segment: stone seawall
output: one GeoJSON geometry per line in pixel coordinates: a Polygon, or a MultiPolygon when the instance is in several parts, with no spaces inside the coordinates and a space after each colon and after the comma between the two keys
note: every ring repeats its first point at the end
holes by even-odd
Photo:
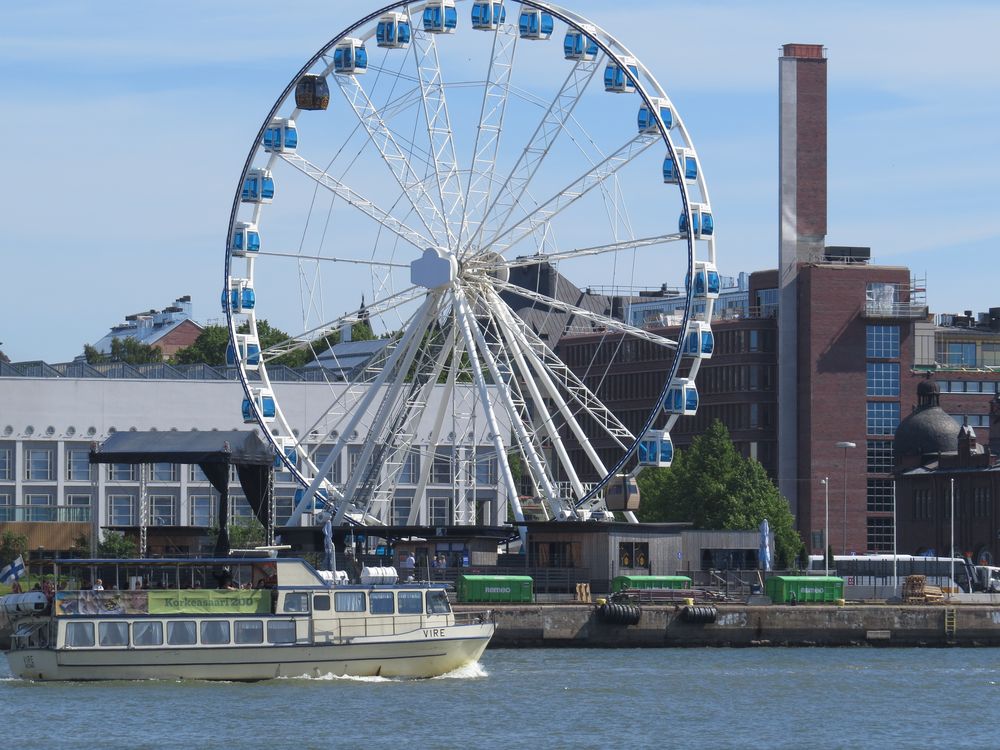
{"type": "Polygon", "coordinates": [[[1000,607],[975,605],[945,606],[845,605],[756,606],[727,604],[717,606],[716,622],[703,624],[684,622],[680,606],[643,606],[639,623],[631,626],[601,622],[593,605],[501,605],[495,607],[497,628],[491,648],[545,647],[671,647],[828,646],[1000,646],[1000,607]]]}

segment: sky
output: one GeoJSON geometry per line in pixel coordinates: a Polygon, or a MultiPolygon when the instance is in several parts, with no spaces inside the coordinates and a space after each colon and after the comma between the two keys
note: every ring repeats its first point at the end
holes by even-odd
{"type": "MultiPolygon", "coordinates": [[[[0,181],[0,348],[14,361],[67,362],[130,313],[166,306],[189,293],[199,322],[218,320],[226,233],[233,192],[252,140],[278,94],[303,63],[344,28],[385,3],[360,0],[265,2],[254,0],[145,0],[141,3],[38,0],[6,6],[0,26],[0,111],[7,113],[6,177],[0,181]]],[[[659,0],[563,1],[616,36],[655,74],[685,118],[709,184],[716,224],[718,265],[724,274],[775,267],[777,258],[777,60],[782,43],[822,43],[828,50],[828,244],[871,246],[875,263],[907,266],[925,282],[932,312],[946,313],[1000,306],[996,257],[1000,247],[1000,119],[1000,4],[987,0],[907,1],[715,0],[676,2],[659,0]]]]}

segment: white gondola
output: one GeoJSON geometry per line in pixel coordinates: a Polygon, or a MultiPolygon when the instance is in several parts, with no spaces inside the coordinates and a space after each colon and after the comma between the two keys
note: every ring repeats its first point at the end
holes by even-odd
{"type": "Polygon", "coordinates": [[[674,127],[674,119],[672,107],[666,99],[652,98],[652,109],[644,102],[640,107],[637,118],[638,128],[639,133],[649,133],[654,134],[659,132],[658,119],[668,131],[674,127]]]}
{"type": "Polygon", "coordinates": [[[617,61],[610,61],[605,69],[604,78],[605,91],[615,93],[634,93],[636,89],[635,81],[639,75],[636,58],[626,56],[621,58],[621,64],[617,61]]]}
{"type": "Polygon", "coordinates": [[[345,38],[335,46],[333,57],[335,73],[343,75],[365,74],[368,66],[368,58],[366,49],[362,40],[354,38],[345,38]]]}
{"type": "Polygon", "coordinates": [[[248,222],[237,222],[232,237],[230,249],[233,255],[239,257],[244,257],[249,254],[254,254],[258,252],[260,248],[260,238],[259,233],[255,224],[248,222]]]}
{"type": "Polygon", "coordinates": [[[564,55],[566,59],[580,61],[591,61],[597,58],[599,49],[594,37],[596,36],[596,28],[589,25],[578,28],[571,28],[567,33],[564,39],[564,55]]]}
{"type": "Polygon", "coordinates": [[[377,46],[381,48],[396,49],[406,48],[409,44],[411,39],[411,26],[407,15],[399,12],[392,12],[380,18],[376,28],[376,38],[377,46]]]}
{"type": "Polygon", "coordinates": [[[700,359],[710,359],[714,351],[714,334],[709,323],[701,321],[690,322],[683,343],[683,352],[685,356],[700,359]]]}
{"type": "Polygon", "coordinates": [[[251,169],[244,181],[240,200],[245,203],[271,203],[275,193],[275,184],[271,172],[265,169],[251,169]]]}
{"type": "Polygon", "coordinates": [[[694,297],[702,299],[718,299],[721,288],[721,280],[718,271],[714,264],[706,262],[696,262],[694,270],[694,297]]]}
{"type": "Polygon", "coordinates": [[[297,145],[297,132],[294,120],[283,118],[274,118],[265,130],[262,142],[265,152],[290,153],[295,152],[297,145]]]}
{"type": "Polygon", "coordinates": [[[491,0],[487,2],[474,2],[471,13],[472,27],[477,30],[495,30],[502,24],[506,23],[506,9],[503,3],[499,0],[491,0]]]}
{"type": "Polygon", "coordinates": [[[676,378],[669,388],[663,403],[663,408],[666,413],[690,416],[697,414],[699,402],[699,395],[694,381],[687,378],[676,378]]]}
{"type": "Polygon", "coordinates": [[[283,456],[293,467],[298,465],[298,454],[294,442],[286,438],[276,438],[275,442],[278,450],[275,456],[274,467],[279,471],[284,470],[286,465],[282,457],[283,456]]]}
{"type": "Polygon", "coordinates": [[[227,345],[226,356],[226,364],[231,368],[243,364],[247,369],[255,370],[260,366],[261,350],[256,337],[244,334],[236,334],[236,347],[231,343],[227,345]]]}
{"type": "Polygon", "coordinates": [[[683,171],[684,181],[689,184],[696,184],[698,176],[697,157],[691,149],[675,148],[676,164],[669,155],[665,157],[663,168],[663,175],[664,183],[671,184],[678,184],[680,172],[683,171]]]}
{"type": "Polygon", "coordinates": [[[637,448],[638,463],[642,466],[651,467],[670,468],[673,457],[673,446],[671,438],[667,432],[660,430],[649,430],[639,442],[637,448]]]}
{"type": "Polygon", "coordinates": [[[432,33],[454,33],[457,26],[457,11],[455,5],[455,0],[431,0],[425,7],[423,13],[423,27],[425,32],[432,33]]]}
{"type": "MultiPolygon", "coordinates": [[[[693,224],[693,234],[695,239],[701,239],[711,237],[714,233],[714,219],[707,205],[694,203],[690,205],[693,224]]],[[[687,232],[688,227],[687,214],[681,213],[679,220],[679,231],[683,233],[687,232]]]]}
{"type": "Polygon", "coordinates": [[[257,411],[265,421],[273,421],[276,417],[276,407],[273,395],[269,390],[263,389],[252,389],[253,403],[247,398],[243,399],[242,406],[242,412],[244,423],[252,423],[256,421],[253,406],[256,405],[257,411]]]}
{"type": "MultiPolygon", "coordinates": [[[[255,294],[253,289],[245,279],[232,279],[231,286],[228,292],[229,297],[228,302],[230,308],[233,313],[242,313],[246,311],[251,310],[255,307],[255,294]]],[[[227,299],[227,292],[224,291],[222,297],[222,307],[224,312],[226,311],[227,299]]]]}
{"type": "Polygon", "coordinates": [[[519,19],[519,31],[521,39],[536,40],[546,40],[550,38],[554,29],[554,20],[551,14],[537,9],[522,10],[519,19]]]}

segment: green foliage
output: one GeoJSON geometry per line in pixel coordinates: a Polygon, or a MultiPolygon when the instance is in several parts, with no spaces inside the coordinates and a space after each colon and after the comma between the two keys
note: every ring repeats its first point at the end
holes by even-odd
{"type": "Polygon", "coordinates": [[[175,352],[171,362],[178,364],[206,364],[210,366],[221,366],[225,364],[225,353],[229,338],[228,331],[224,326],[210,325],[204,328],[194,343],[175,352]]]}
{"type": "Polygon", "coordinates": [[[696,528],[739,530],[756,529],[763,519],[767,519],[774,534],[777,567],[787,567],[793,563],[803,546],[787,503],[757,460],[744,458],[737,452],[724,425],[716,419],[704,434],[695,439],[688,450],[676,452],[670,469],[646,469],[638,477],[642,502],[638,516],[645,521],[691,521],[696,528]]]}
{"type": "Polygon", "coordinates": [[[264,526],[254,517],[247,518],[235,518],[230,522],[228,529],[231,549],[251,549],[266,544],[266,532],[264,526]]]}
{"type": "Polygon", "coordinates": [[[84,345],[84,353],[86,360],[89,364],[95,364],[107,362],[123,362],[129,364],[138,364],[157,363],[163,361],[163,354],[159,347],[143,344],[133,337],[112,339],[110,354],[103,354],[94,347],[88,344],[84,345]]]}
{"type": "Polygon", "coordinates": [[[98,544],[97,551],[97,556],[103,558],[116,558],[120,559],[137,557],[137,547],[135,542],[123,533],[114,531],[106,531],[104,539],[98,544]]]}
{"type": "Polygon", "coordinates": [[[0,536],[0,567],[3,567],[10,563],[20,555],[26,555],[28,551],[28,539],[26,535],[16,533],[7,528],[0,536]]]}

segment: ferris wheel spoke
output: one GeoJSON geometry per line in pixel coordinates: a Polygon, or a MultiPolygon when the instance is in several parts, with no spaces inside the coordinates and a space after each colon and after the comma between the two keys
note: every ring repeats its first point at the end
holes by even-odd
{"type": "Polygon", "coordinates": [[[384,299],[373,301],[372,304],[343,315],[335,319],[262,350],[261,358],[264,363],[282,355],[308,347],[337,331],[345,324],[358,322],[365,316],[380,315],[414,301],[425,295],[427,290],[422,287],[413,286],[384,299]]]}
{"type": "Polygon", "coordinates": [[[486,231],[496,231],[505,225],[511,214],[521,202],[530,183],[558,137],[565,128],[584,92],[603,62],[603,55],[599,55],[596,59],[588,61],[577,61],[543,116],[541,121],[521,153],[515,165],[500,187],[486,212],[472,240],[472,246],[479,244],[486,231]]]}
{"type": "Polygon", "coordinates": [[[597,330],[604,330],[626,334],[633,338],[646,341],[665,348],[676,349],[677,342],[615,319],[548,296],[527,289],[511,283],[493,280],[493,288],[528,299],[541,305],[588,321],[597,326],[597,330]]]}
{"type": "Polygon", "coordinates": [[[604,254],[670,243],[685,240],[686,234],[675,233],[628,240],[607,244],[551,253],[539,253],[527,256],[523,256],[501,263],[496,263],[496,269],[503,268],[523,267],[535,265],[556,263],[560,261],[604,254]]]}
{"type": "Polygon", "coordinates": [[[605,181],[660,140],[658,136],[642,133],[632,138],[625,144],[571,183],[565,188],[550,198],[540,203],[538,207],[512,225],[501,230],[491,238],[485,247],[499,253],[518,244],[523,239],[548,223],[557,215],[595,188],[602,186],[605,181]]]}
{"type": "Polygon", "coordinates": [[[304,158],[294,153],[285,153],[280,155],[284,161],[347,203],[421,251],[434,244],[427,236],[413,229],[394,217],[392,213],[383,209],[319,167],[312,164],[304,158]]]}
{"type": "Polygon", "coordinates": [[[460,228],[460,222],[465,210],[465,198],[460,174],[435,36],[419,29],[414,29],[412,47],[421,90],[431,154],[431,166],[434,171],[449,247],[455,247],[460,228]]]}
{"type": "Polygon", "coordinates": [[[315,261],[321,263],[334,263],[353,264],[387,268],[395,268],[406,269],[410,268],[410,264],[404,264],[353,258],[348,258],[333,256],[313,255],[309,255],[293,252],[263,251],[257,253],[258,257],[265,257],[263,256],[302,260],[315,261]]]}
{"type": "Polygon", "coordinates": [[[513,24],[499,23],[495,31],[488,72],[485,84],[473,155],[466,206],[462,218],[460,236],[456,246],[461,250],[467,232],[472,236],[476,235],[483,220],[484,211],[490,200],[502,130],[509,94],[514,55],[519,36],[513,24]]]}
{"type": "Polygon", "coordinates": [[[434,245],[445,245],[447,241],[447,223],[437,205],[427,191],[423,180],[414,170],[410,155],[402,150],[389,128],[382,114],[373,104],[355,76],[333,75],[335,80],[367,133],[371,142],[381,156],[422,222],[429,236],[435,239],[434,245]]]}

